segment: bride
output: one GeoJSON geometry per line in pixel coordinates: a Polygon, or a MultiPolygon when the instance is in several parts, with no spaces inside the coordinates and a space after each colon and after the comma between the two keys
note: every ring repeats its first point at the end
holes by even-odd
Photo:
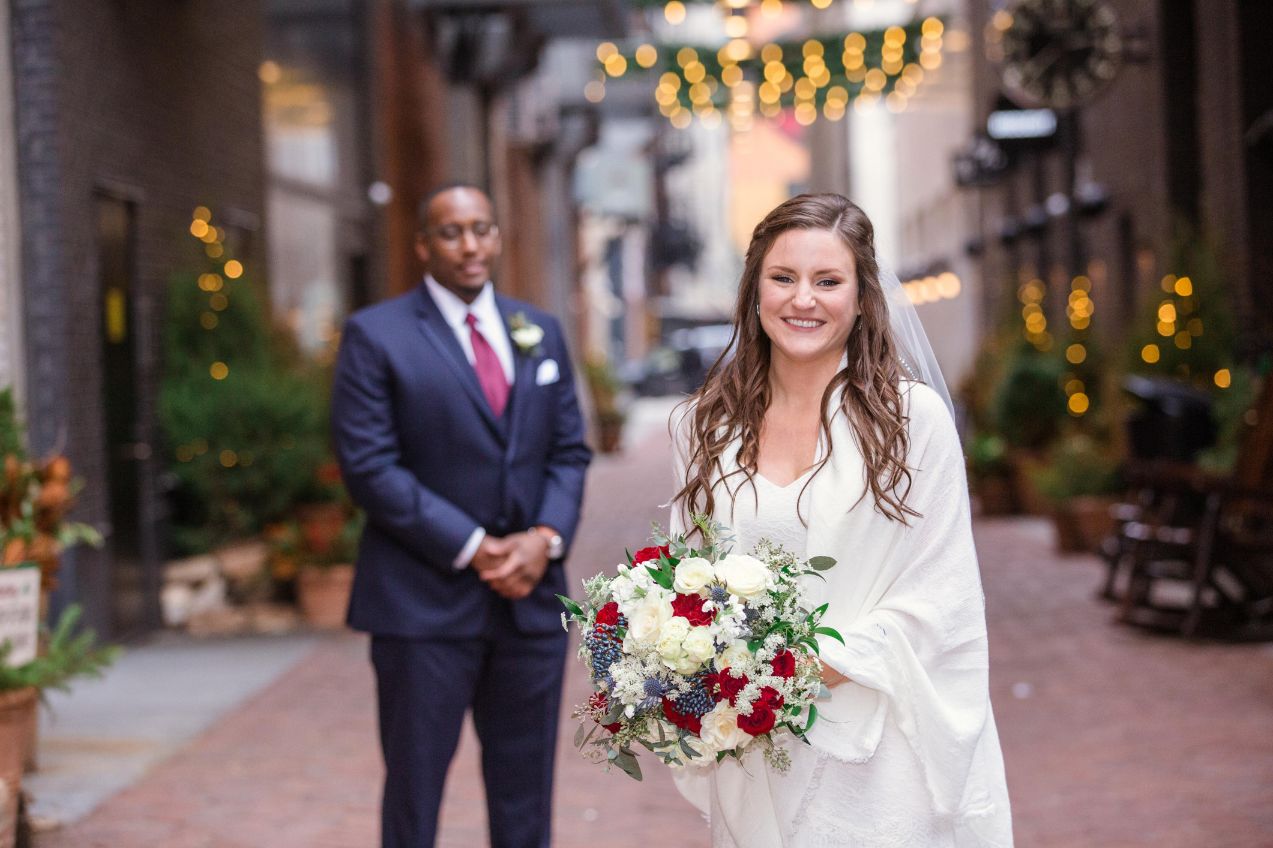
{"type": "Polygon", "coordinates": [[[1012,846],[1011,821],[1000,746],[988,694],[988,655],[982,591],[971,531],[964,464],[944,386],[917,318],[895,277],[878,269],[871,223],[861,209],[838,194],[799,195],[777,207],[753,230],[735,310],[732,358],[716,364],[675,425],[677,492],[672,503],[672,533],[685,532],[689,514],[706,513],[733,530],[738,551],[766,538],[801,556],[828,555],[839,564],[807,587],[815,604],[831,604],[823,623],[840,631],[846,644],[822,637],[820,647],[830,699],[821,702],[809,745],[789,742],[792,765],[785,774],[772,770],[759,755],[679,770],[676,784],[709,817],[714,848],[1012,846]]]}

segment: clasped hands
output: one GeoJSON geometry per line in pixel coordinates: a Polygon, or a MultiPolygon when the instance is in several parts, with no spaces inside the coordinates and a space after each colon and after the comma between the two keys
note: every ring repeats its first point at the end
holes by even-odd
{"type": "Polygon", "coordinates": [[[488,535],[484,538],[474,556],[471,564],[478,575],[493,591],[510,600],[516,600],[527,596],[541,580],[549,562],[548,554],[549,542],[545,537],[533,532],[524,532],[501,538],[488,535]]]}

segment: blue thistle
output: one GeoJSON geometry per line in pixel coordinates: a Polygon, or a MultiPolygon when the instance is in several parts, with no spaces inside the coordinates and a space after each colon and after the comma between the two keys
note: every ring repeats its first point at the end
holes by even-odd
{"type": "Polygon", "coordinates": [[[700,718],[708,712],[715,706],[715,702],[708,689],[708,679],[711,672],[707,671],[700,671],[688,678],[693,687],[691,691],[678,697],[675,702],[676,709],[682,713],[700,718]]]}
{"type": "Polygon", "coordinates": [[[667,691],[667,684],[655,676],[645,680],[644,685],[644,699],[639,703],[638,708],[642,710],[653,709],[659,706],[667,691]]]}
{"type": "Polygon", "coordinates": [[[608,677],[609,667],[622,657],[621,641],[617,633],[618,625],[598,624],[593,631],[585,635],[583,640],[591,658],[591,662],[594,682],[608,677]]]}

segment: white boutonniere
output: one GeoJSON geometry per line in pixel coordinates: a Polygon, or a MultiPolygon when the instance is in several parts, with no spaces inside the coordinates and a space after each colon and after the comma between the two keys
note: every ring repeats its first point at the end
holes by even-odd
{"type": "Polygon", "coordinates": [[[536,354],[544,337],[544,332],[541,327],[529,321],[523,312],[519,312],[512,316],[509,322],[510,332],[510,337],[521,353],[528,355],[536,354]]]}

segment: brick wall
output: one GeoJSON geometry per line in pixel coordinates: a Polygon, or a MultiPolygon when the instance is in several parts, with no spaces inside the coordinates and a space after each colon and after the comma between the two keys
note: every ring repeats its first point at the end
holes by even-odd
{"type": "MultiPolygon", "coordinates": [[[[1204,234],[1220,247],[1223,266],[1237,284],[1233,296],[1238,323],[1250,338],[1266,334],[1264,314],[1273,288],[1256,268],[1273,266],[1273,251],[1250,235],[1267,203],[1250,209],[1245,202],[1257,166],[1244,159],[1242,135],[1253,116],[1243,114],[1243,87],[1263,78],[1251,63],[1268,51],[1246,50],[1247,66],[1243,66],[1242,32],[1262,32],[1258,24],[1269,14],[1263,4],[1246,6],[1236,0],[1193,0],[1192,12],[1171,0],[1110,0],[1125,34],[1139,31],[1138,56],[1125,64],[1109,88],[1082,111],[1084,157],[1090,165],[1090,176],[1109,190],[1112,200],[1104,213],[1083,226],[1087,257],[1105,260],[1108,279],[1093,292],[1098,307],[1092,328],[1109,341],[1121,338],[1129,324],[1143,319],[1142,302],[1156,296],[1160,276],[1173,271],[1170,254],[1177,223],[1193,213],[1204,234]]],[[[998,225],[1003,215],[1019,215],[1036,200],[1038,192],[1032,163],[1027,162],[999,186],[980,193],[986,209],[982,222],[987,250],[980,263],[990,295],[1016,287],[1015,268],[1038,260],[1039,241],[1024,237],[1011,249],[999,244],[998,225]]],[[[967,0],[976,70],[975,103],[981,127],[998,91],[998,73],[984,58],[982,34],[990,19],[989,5],[983,0],[967,0]]],[[[1043,245],[1049,263],[1068,263],[1067,224],[1053,219],[1043,245]]],[[[1060,152],[1046,153],[1041,180],[1044,195],[1065,190],[1060,152]]],[[[1056,286],[1056,313],[1060,315],[1067,286],[1056,286]]]]}
{"type": "MultiPolygon", "coordinates": [[[[259,229],[263,191],[259,80],[263,27],[262,0],[212,0],[54,3],[50,0],[13,0],[12,25],[24,282],[27,318],[28,416],[35,451],[64,448],[88,484],[80,500],[78,518],[102,525],[108,517],[102,397],[111,387],[102,385],[99,288],[96,265],[94,195],[100,191],[135,203],[133,316],[139,384],[138,436],[155,447],[137,494],[145,526],[143,552],[154,570],[160,556],[155,529],[162,518],[155,412],[164,286],[171,273],[189,265],[195,256],[187,229],[192,208],[203,203],[222,221],[229,214],[258,229],[245,263],[250,274],[259,269],[264,255],[259,229]]],[[[67,558],[60,600],[81,599],[93,624],[109,632],[110,563],[104,553],[81,551],[67,558]]]]}

